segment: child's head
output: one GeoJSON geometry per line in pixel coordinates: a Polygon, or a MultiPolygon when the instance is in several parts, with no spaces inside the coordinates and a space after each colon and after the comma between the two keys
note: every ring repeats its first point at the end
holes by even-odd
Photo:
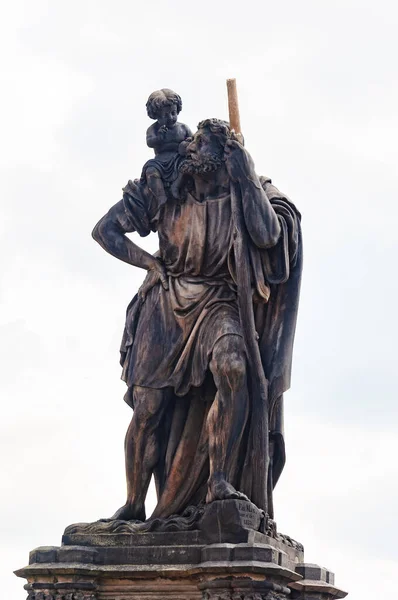
{"type": "Polygon", "coordinates": [[[161,126],[171,127],[176,123],[178,115],[182,108],[182,104],[181,97],[170,89],[162,89],[154,92],[150,95],[146,104],[147,112],[148,116],[152,119],[156,119],[161,126]]]}

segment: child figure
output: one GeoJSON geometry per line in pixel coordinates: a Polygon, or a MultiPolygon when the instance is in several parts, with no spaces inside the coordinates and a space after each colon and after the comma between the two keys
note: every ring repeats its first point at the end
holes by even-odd
{"type": "Polygon", "coordinates": [[[181,143],[193,136],[188,126],[177,121],[177,117],[182,108],[182,102],[179,95],[169,89],[162,89],[152,93],[149,97],[146,106],[148,116],[152,119],[156,119],[155,123],[148,128],[146,136],[147,146],[155,150],[155,158],[148,161],[144,165],[141,177],[141,182],[146,182],[151,192],[159,199],[161,204],[167,201],[166,189],[174,183],[173,190],[178,190],[179,166],[183,159],[186,144],[181,143]]]}

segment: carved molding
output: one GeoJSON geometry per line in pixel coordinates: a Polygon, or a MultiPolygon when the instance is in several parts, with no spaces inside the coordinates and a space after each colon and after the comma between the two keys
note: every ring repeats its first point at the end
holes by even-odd
{"type": "Polygon", "coordinates": [[[31,590],[28,595],[27,600],[98,600],[95,594],[91,592],[76,591],[76,592],[69,591],[65,593],[61,593],[61,592],[57,590],[51,591],[45,591],[41,590],[39,591],[31,590]]]}
{"type": "Polygon", "coordinates": [[[249,592],[229,591],[219,592],[215,591],[213,592],[205,591],[203,594],[203,600],[286,600],[287,596],[284,594],[277,593],[271,590],[266,590],[263,592],[256,591],[254,592],[249,592]]]}
{"type": "Polygon", "coordinates": [[[287,600],[290,596],[291,590],[288,588],[278,583],[265,580],[255,580],[248,578],[220,578],[200,583],[198,587],[202,590],[202,600],[287,600]]]}

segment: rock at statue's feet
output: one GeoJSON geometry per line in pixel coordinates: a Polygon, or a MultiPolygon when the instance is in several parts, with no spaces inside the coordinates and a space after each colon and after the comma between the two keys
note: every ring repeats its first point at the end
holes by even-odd
{"type": "Polygon", "coordinates": [[[143,523],[146,519],[145,507],[138,508],[140,509],[135,508],[131,503],[127,503],[117,510],[110,520],[140,521],[143,523]]]}
{"type": "Polygon", "coordinates": [[[208,490],[206,498],[206,504],[210,503],[214,501],[225,500],[231,499],[244,500],[248,501],[248,497],[244,494],[238,491],[229,483],[223,478],[213,478],[209,480],[208,486],[208,490]]]}

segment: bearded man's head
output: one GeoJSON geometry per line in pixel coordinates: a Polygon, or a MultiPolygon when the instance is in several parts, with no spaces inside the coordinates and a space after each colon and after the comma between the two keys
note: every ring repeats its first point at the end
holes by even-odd
{"type": "Polygon", "coordinates": [[[217,170],[223,163],[224,148],[228,139],[232,138],[231,130],[229,124],[222,120],[213,118],[202,121],[198,124],[198,129],[186,150],[186,158],[180,168],[181,172],[191,174],[191,175],[208,173],[217,170]]]}

